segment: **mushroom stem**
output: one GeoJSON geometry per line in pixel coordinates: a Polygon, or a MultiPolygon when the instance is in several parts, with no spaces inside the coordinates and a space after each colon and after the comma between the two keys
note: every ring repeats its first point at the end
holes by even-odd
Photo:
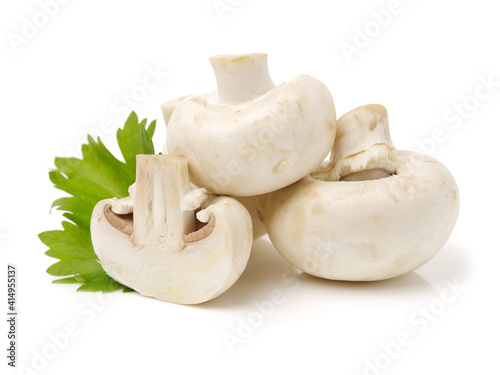
{"type": "Polygon", "coordinates": [[[275,86],[271,79],[268,68],[267,58],[267,54],[263,53],[252,53],[250,54],[234,54],[213,56],[209,59],[215,74],[218,88],[218,97],[220,101],[232,105],[244,103],[252,100],[262,95],[271,90],[275,86]]]}
{"type": "Polygon", "coordinates": [[[144,245],[169,244],[174,245],[162,248],[178,249],[182,248],[184,235],[193,231],[195,227],[195,216],[194,211],[183,209],[183,199],[185,194],[190,191],[187,160],[181,157],[162,155],[137,155],[137,164],[136,187],[134,214],[134,228],[133,239],[137,245],[144,245]]]}
{"type": "Polygon", "coordinates": [[[311,173],[311,177],[325,181],[360,181],[384,178],[396,173],[397,157],[397,151],[392,142],[389,131],[388,116],[387,110],[382,105],[372,104],[356,108],[345,114],[338,120],[336,139],[332,149],[331,158],[328,162],[323,164],[311,173]]]}

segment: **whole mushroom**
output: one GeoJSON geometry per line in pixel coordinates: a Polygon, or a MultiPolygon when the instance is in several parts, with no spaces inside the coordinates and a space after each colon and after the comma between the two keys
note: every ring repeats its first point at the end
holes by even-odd
{"type": "Polygon", "coordinates": [[[131,196],[120,200],[108,199],[99,202],[94,209],[91,221],[91,236],[94,249],[106,273],[119,282],[146,296],[181,304],[196,304],[213,299],[228,289],[240,276],[247,264],[252,244],[252,227],[250,215],[241,204],[232,198],[208,196],[202,189],[192,191],[189,183],[187,160],[183,157],[160,155],[138,155],[135,189],[131,190],[131,196]]]}
{"type": "Polygon", "coordinates": [[[324,278],[338,280],[365,281],[387,279],[412,271],[427,262],[445,245],[457,220],[459,209],[459,195],[456,183],[448,169],[433,158],[416,152],[395,150],[390,138],[386,108],[379,105],[367,105],[355,109],[339,118],[337,136],[330,161],[322,165],[311,175],[286,188],[269,194],[265,218],[267,228],[271,241],[280,253],[293,265],[309,274],[324,278]]]}
{"type": "Polygon", "coordinates": [[[310,173],[328,154],[333,144],[336,128],[336,117],[333,99],[327,87],[317,79],[306,75],[299,75],[290,82],[275,86],[269,75],[266,53],[214,56],[210,60],[216,76],[218,91],[210,93],[193,95],[164,103],[162,107],[167,126],[167,148],[169,154],[183,156],[189,160],[190,179],[195,185],[204,187],[215,193],[236,196],[251,196],[268,193],[297,181],[310,173]]]}

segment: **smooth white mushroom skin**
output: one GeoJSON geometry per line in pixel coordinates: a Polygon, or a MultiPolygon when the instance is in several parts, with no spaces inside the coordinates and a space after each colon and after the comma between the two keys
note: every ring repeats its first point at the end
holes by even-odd
{"type": "Polygon", "coordinates": [[[267,197],[267,193],[263,195],[246,197],[240,197],[234,198],[239,202],[245,207],[251,216],[252,220],[253,234],[253,238],[254,240],[266,234],[267,231],[264,220],[265,209],[267,197]]]}
{"type": "Polygon", "coordinates": [[[306,176],[325,159],[332,147],[336,130],[336,117],[333,99],[327,87],[317,79],[303,74],[286,83],[275,87],[269,76],[266,54],[216,56],[211,59],[217,79],[219,92],[190,96],[175,105],[175,110],[171,111],[172,105],[165,105],[168,120],[167,143],[168,154],[186,157],[189,161],[191,181],[196,185],[204,187],[215,193],[241,197],[264,194],[286,186],[306,176]]]}
{"type": "Polygon", "coordinates": [[[252,227],[250,215],[240,203],[229,197],[208,198],[202,204],[196,216],[199,220],[211,226],[202,233],[196,233],[201,225],[195,219],[195,210],[189,210],[199,194],[189,194],[190,188],[186,158],[160,155],[138,155],[137,160],[137,175],[133,219],[133,233],[129,235],[115,228],[104,214],[104,209],[115,202],[110,198],[98,203],[94,209],[91,221],[91,235],[94,249],[106,273],[119,282],[146,296],[181,304],[197,304],[213,299],[228,289],[240,276],[247,264],[252,244],[252,227]]]}
{"type": "MultiPolygon", "coordinates": [[[[186,95],[188,96],[183,96],[176,99],[171,100],[164,102],[161,106],[161,108],[165,123],[167,127],[173,112],[177,106],[179,104],[191,95],[186,95]]],[[[169,154],[166,152],[164,152],[164,154],[169,154]]]]}
{"type": "Polygon", "coordinates": [[[387,279],[407,273],[425,264],[445,245],[457,220],[459,209],[459,192],[455,181],[447,168],[431,157],[408,151],[398,151],[397,174],[382,179],[363,181],[323,181],[308,177],[279,191],[269,194],[265,220],[270,239],[279,252],[294,266],[312,275],[334,280],[366,281],[387,279]]]}

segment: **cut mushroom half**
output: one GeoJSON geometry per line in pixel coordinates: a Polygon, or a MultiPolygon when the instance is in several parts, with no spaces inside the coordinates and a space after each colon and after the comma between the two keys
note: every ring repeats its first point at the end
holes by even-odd
{"type": "Polygon", "coordinates": [[[286,186],[308,175],[328,154],[332,147],[336,130],[336,117],[333,99],[327,87],[317,79],[306,75],[300,75],[289,82],[275,86],[269,74],[266,53],[215,56],[210,59],[216,78],[218,91],[210,93],[193,95],[164,103],[162,108],[167,126],[167,149],[169,154],[184,156],[189,160],[191,181],[198,186],[202,186],[215,193],[243,197],[264,194],[286,186]]]}
{"type": "Polygon", "coordinates": [[[455,225],[459,210],[459,198],[458,187],[449,170],[433,158],[416,152],[395,150],[389,136],[387,114],[383,106],[371,105],[357,108],[338,120],[339,133],[332,154],[332,159],[313,174],[288,187],[269,194],[265,218],[270,239],[279,252],[294,266],[312,275],[335,280],[367,281],[391,278],[412,271],[429,261],[446,243],[455,225]]]}
{"type": "Polygon", "coordinates": [[[133,213],[127,214],[118,214],[112,211],[112,204],[106,204],[103,208],[103,215],[112,226],[118,230],[130,236],[133,232],[133,213]]]}
{"type": "Polygon", "coordinates": [[[183,239],[185,243],[190,243],[194,242],[199,241],[209,236],[213,231],[215,227],[215,217],[212,212],[209,215],[209,221],[200,229],[196,231],[183,236],[183,239]]]}
{"type": "Polygon", "coordinates": [[[94,249],[104,269],[112,278],[146,296],[181,304],[197,304],[213,299],[228,289],[239,277],[245,268],[249,257],[252,244],[252,227],[250,215],[243,205],[230,197],[201,196],[197,194],[190,194],[191,188],[189,181],[187,160],[183,157],[160,155],[137,155],[137,177],[133,202],[133,213],[115,213],[113,207],[121,208],[119,199],[107,199],[100,202],[94,208],[91,221],[91,235],[94,249]]]}

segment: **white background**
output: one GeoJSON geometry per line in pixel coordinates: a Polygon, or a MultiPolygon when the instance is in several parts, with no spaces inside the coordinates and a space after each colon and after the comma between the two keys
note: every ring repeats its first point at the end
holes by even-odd
{"type": "MultiPolygon", "coordinates": [[[[38,1],[1,3],[0,101],[1,105],[0,174],[0,284],[6,285],[6,269],[9,262],[18,266],[18,364],[25,367],[20,373],[67,374],[125,374],[144,373],[193,374],[199,371],[212,373],[369,374],[483,374],[498,371],[499,306],[498,302],[499,266],[498,129],[500,125],[500,28],[498,3],[491,0],[459,1],[401,0],[394,10],[389,0],[365,1],[307,1],[221,0],[231,8],[218,15],[212,0],[198,1],[71,1],[44,11],[38,1]],[[256,240],[248,267],[239,281],[224,295],[200,306],[179,306],[131,294],[75,293],[76,285],[53,285],[45,269],[55,261],[43,254],[46,248],[36,237],[39,232],[60,228],[60,212],[48,213],[52,201],[61,196],[47,178],[55,156],[73,156],[88,133],[99,134],[110,148],[115,148],[114,134],[132,108],[142,118],[159,119],[155,142],[159,152],[166,134],[159,107],[163,101],[188,93],[212,90],[216,85],[207,58],[218,53],[268,52],[272,79],[279,84],[303,72],[319,78],[331,89],[339,116],[357,106],[370,103],[384,104],[389,112],[392,137],[397,148],[426,151],[452,170],[461,191],[461,214],[449,242],[431,262],[409,275],[373,284],[334,282],[303,276],[287,279],[292,269],[265,239],[256,240]],[[59,336],[70,324],[77,332],[54,353],[51,336],[59,336]],[[139,88],[152,69],[162,72],[146,91],[139,88]],[[446,303],[439,299],[448,282],[460,285],[449,296],[446,303]],[[284,295],[280,304],[266,304],[275,289],[284,295]],[[466,108],[453,123],[443,117],[460,107],[466,108]],[[227,346],[224,336],[246,336],[234,346],[227,346]],[[406,333],[406,346],[399,351],[393,343],[406,333]],[[341,48],[348,44],[358,49],[348,58],[341,48]],[[135,92],[136,102],[124,106],[123,97],[135,92]],[[270,313],[260,320],[259,304],[266,305],[270,313]],[[372,34],[363,47],[359,30],[372,34]],[[379,20],[387,9],[394,11],[389,19],[379,20]],[[251,331],[241,332],[248,321],[255,326],[251,331]],[[37,30],[29,29],[25,22],[35,22],[37,30]],[[497,82],[487,88],[481,80],[497,82]],[[384,370],[369,369],[372,363],[384,370]],[[392,347],[393,358],[385,354],[392,347]],[[39,355],[52,357],[44,362],[39,355]]],[[[0,331],[0,372],[6,371],[7,324],[0,331]]],[[[0,311],[7,308],[6,286],[1,286],[0,311]]]]}

